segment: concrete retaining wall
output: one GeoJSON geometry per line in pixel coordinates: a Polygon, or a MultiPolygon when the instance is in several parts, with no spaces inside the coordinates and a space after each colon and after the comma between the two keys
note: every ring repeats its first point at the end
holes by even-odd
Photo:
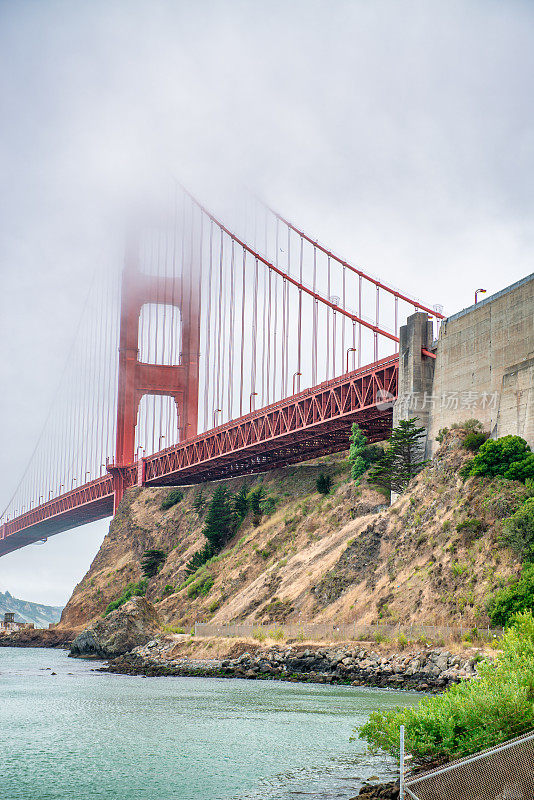
{"type": "Polygon", "coordinates": [[[534,449],[534,273],[489,298],[448,318],[442,323],[437,343],[432,348],[436,355],[433,365],[433,378],[429,380],[429,358],[420,354],[418,343],[419,331],[423,329],[422,314],[414,314],[401,331],[399,386],[399,396],[394,412],[395,421],[416,416],[428,430],[427,455],[431,456],[437,448],[436,436],[441,428],[473,418],[479,419],[494,438],[510,434],[523,436],[534,449]]]}

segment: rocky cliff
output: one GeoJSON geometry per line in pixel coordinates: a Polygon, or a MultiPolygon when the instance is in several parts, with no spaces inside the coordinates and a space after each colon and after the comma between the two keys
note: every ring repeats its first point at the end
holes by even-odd
{"type": "Polygon", "coordinates": [[[293,621],[342,622],[403,621],[470,625],[486,623],[485,606],[487,595],[520,569],[517,559],[497,542],[502,519],[513,512],[526,491],[520,484],[502,480],[459,479],[458,470],[468,455],[461,446],[463,431],[450,433],[433,460],[411,484],[408,491],[389,508],[384,497],[364,483],[357,487],[349,477],[348,463],[342,455],[226,482],[233,493],[245,482],[250,489],[262,483],[268,502],[261,518],[248,516],[224,551],[186,584],[185,564],[203,542],[204,510],[197,510],[199,489],[207,501],[215,486],[184,487],[182,499],[166,511],[162,505],[170,489],[133,489],[127,494],[90,569],[75,590],[62,615],[62,626],[81,628],[102,615],[109,603],[120,597],[127,585],[142,578],[140,562],[144,551],[159,547],[168,555],[160,571],[147,584],[146,595],[167,627],[188,630],[195,621],[293,621]],[[330,495],[319,495],[315,485],[319,472],[328,472],[334,480],[330,495]]]}

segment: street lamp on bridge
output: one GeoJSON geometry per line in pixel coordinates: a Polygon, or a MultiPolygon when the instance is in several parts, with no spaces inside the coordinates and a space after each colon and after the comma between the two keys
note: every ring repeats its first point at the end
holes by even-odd
{"type": "MultiPolygon", "coordinates": [[[[300,372],[295,372],[293,376],[293,396],[296,392],[295,391],[295,378],[298,377],[299,377],[303,374],[300,372]]],[[[300,380],[299,382],[299,391],[300,389],[300,380]]]]}
{"type": "Polygon", "coordinates": [[[253,410],[253,397],[257,396],[258,393],[256,392],[251,392],[250,395],[250,410],[251,414],[253,410]]]}
{"type": "Polygon", "coordinates": [[[213,426],[215,429],[216,425],[216,415],[221,412],[222,412],[222,409],[220,408],[215,408],[213,414],[213,426]]]}
{"type": "Polygon", "coordinates": [[[477,289],[475,292],[475,304],[477,304],[478,300],[478,294],[485,293],[487,292],[487,290],[482,288],[481,289],[477,289]]]}
{"type": "Polygon", "coordinates": [[[349,370],[348,364],[349,358],[349,353],[351,353],[351,352],[355,353],[357,352],[357,348],[352,347],[348,349],[346,355],[346,370],[347,374],[349,370]]]}

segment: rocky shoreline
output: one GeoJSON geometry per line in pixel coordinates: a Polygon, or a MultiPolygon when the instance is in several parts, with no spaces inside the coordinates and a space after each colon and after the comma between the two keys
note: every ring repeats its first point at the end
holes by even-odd
{"type": "Polygon", "coordinates": [[[197,659],[174,657],[175,642],[162,639],[154,639],[111,661],[103,670],[121,674],[151,676],[173,676],[266,679],[402,689],[430,692],[441,692],[450,685],[475,676],[479,655],[457,655],[442,649],[421,649],[409,652],[378,653],[374,651],[352,646],[336,647],[273,646],[253,653],[246,652],[234,659],[197,659]]]}

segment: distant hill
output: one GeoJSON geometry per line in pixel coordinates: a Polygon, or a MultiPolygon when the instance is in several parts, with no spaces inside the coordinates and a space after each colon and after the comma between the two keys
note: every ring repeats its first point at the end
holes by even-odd
{"type": "Polygon", "coordinates": [[[0,592],[0,619],[3,619],[5,612],[15,612],[15,621],[34,623],[36,627],[47,628],[50,623],[55,623],[59,621],[63,609],[60,607],[49,606],[36,603],[15,598],[7,591],[4,593],[0,592]]]}

